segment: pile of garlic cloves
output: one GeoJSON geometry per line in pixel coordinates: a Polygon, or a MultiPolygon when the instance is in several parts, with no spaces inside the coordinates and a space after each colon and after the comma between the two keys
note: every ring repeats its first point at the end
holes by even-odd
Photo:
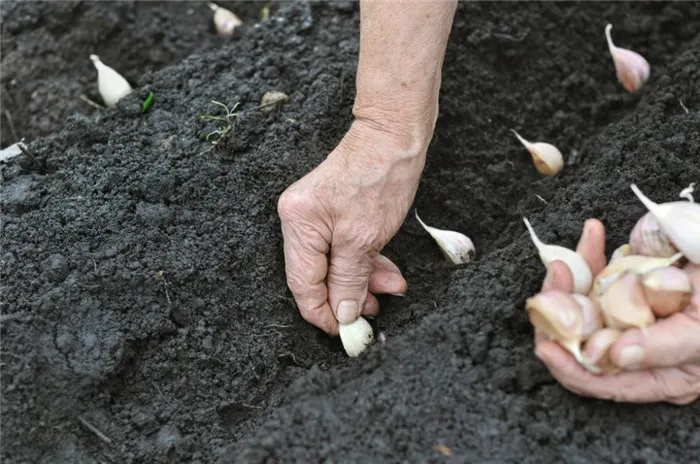
{"type": "Polygon", "coordinates": [[[621,369],[613,364],[608,356],[610,349],[627,329],[639,329],[648,337],[648,329],[658,321],[685,310],[700,310],[691,303],[694,292],[700,292],[700,205],[691,201],[679,201],[657,204],[644,195],[636,185],[632,184],[631,189],[649,211],[634,224],[629,236],[629,242],[616,249],[610,261],[603,270],[591,279],[590,269],[578,252],[555,245],[544,244],[537,238],[530,223],[525,218],[526,225],[543,263],[547,268],[556,259],[566,263],[574,275],[575,289],[573,295],[557,290],[547,290],[527,299],[525,306],[531,322],[538,332],[557,342],[572,354],[579,363],[594,374],[607,375],[618,373],[621,369]]]}

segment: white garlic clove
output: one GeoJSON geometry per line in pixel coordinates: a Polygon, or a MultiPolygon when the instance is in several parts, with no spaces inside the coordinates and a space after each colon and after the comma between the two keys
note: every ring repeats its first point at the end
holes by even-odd
{"type": "Polygon", "coordinates": [[[437,243],[446,259],[454,264],[460,264],[469,262],[475,257],[475,248],[473,243],[470,238],[463,234],[453,231],[443,230],[428,226],[420,219],[416,209],[415,216],[421,225],[433,238],[437,243]]]}
{"type": "Polygon", "coordinates": [[[625,273],[612,283],[600,297],[600,303],[604,319],[607,327],[618,329],[637,328],[643,329],[652,325],[657,320],[645,296],[644,288],[638,275],[631,273],[625,273]]]}
{"type": "Polygon", "coordinates": [[[360,317],[352,323],[346,324],[339,323],[339,333],[344,349],[349,357],[358,357],[372,342],[374,337],[372,328],[368,321],[362,317],[360,317]]]}
{"type": "Polygon", "coordinates": [[[585,341],[595,333],[604,327],[604,323],[601,309],[599,307],[595,302],[583,295],[579,294],[572,294],[572,296],[576,302],[580,305],[583,322],[580,335],[582,341],[585,341]]]}
{"type": "Polygon", "coordinates": [[[683,256],[695,264],[700,264],[700,204],[682,201],[657,204],[644,195],[635,184],[631,184],[632,190],[653,215],[658,223],[661,229],[683,256]]]}
{"type": "Polygon", "coordinates": [[[661,229],[659,224],[652,213],[648,212],[638,220],[630,234],[630,245],[632,254],[637,255],[656,257],[670,257],[679,252],[669,238],[661,229]]]}
{"type": "Polygon", "coordinates": [[[544,244],[537,236],[533,228],[527,218],[523,218],[530,235],[531,239],[537,248],[539,256],[542,262],[548,270],[552,262],[558,260],[563,261],[568,267],[572,273],[574,281],[574,293],[585,294],[589,292],[593,281],[592,271],[582,255],[577,252],[561,246],[544,244]]]}
{"type": "Polygon", "coordinates": [[[223,36],[232,36],[235,29],[243,24],[243,23],[234,13],[227,9],[212,3],[207,4],[214,13],[213,21],[218,35],[223,36]]]}
{"type": "Polygon", "coordinates": [[[687,271],[672,266],[655,269],[647,273],[642,276],[642,282],[645,292],[645,296],[649,304],[656,315],[660,317],[668,317],[675,313],[683,310],[690,302],[693,290],[690,275],[687,271]]]}
{"type": "Polygon", "coordinates": [[[132,88],[125,78],[112,68],[104,64],[97,55],[93,54],[89,56],[98,72],[98,90],[104,102],[107,107],[115,107],[117,102],[123,97],[132,92],[132,88]]]}
{"type": "Polygon", "coordinates": [[[533,143],[526,140],[518,134],[515,130],[510,129],[530,153],[536,168],[539,173],[548,176],[552,176],[556,174],[563,168],[564,162],[561,152],[553,145],[541,142],[533,143]]]}
{"type": "Polygon", "coordinates": [[[605,29],[605,33],[609,49],[613,59],[617,77],[624,88],[629,92],[634,92],[640,89],[648,79],[650,72],[650,66],[646,59],[639,54],[630,50],[617,47],[613,43],[610,32],[613,26],[609,23],[605,29]]]}
{"type": "Polygon", "coordinates": [[[609,328],[603,328],[591,336],[586,342],[583,347],[583,355],[586,360],[600,369],[600,373],[607,374],[613,374],[619,372],[620,368],[614,365],[610,359],[609,354],[612,347],[622,334],[620,330],[609,328]]]}
{"type": "Polygon", "coordinates": [[[615,250],[611,256],[609,263],[616,261],[621,258],[633,254],[632,248],[630,244],[623,244],[615,250]]]}

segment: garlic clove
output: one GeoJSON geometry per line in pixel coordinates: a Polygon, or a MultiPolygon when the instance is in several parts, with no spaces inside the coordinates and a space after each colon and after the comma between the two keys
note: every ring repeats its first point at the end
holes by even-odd
{"type": "Polygon", "coordinates": [[[700,264],[700,204],[682,201],[657,204],[644,195],[635,184],[631,184],[632,190],[653,215],[662,230],[674,245],[687,259],[696,264],[700,264]]]}
{"type": "Polygon", "coordinates": [[[637,328],[645,328],[651,326],[656,319],[652,310],[645,297],[645,292],[640,279],[636,274],[629,272],[624,274],[612,283],[601,296],[600,301],[604,319],[607,327],[618,329],[637,328]]]}
{"type": "Polygon", "coordinates": [[[533,161],[538,172],[547,176],[552,176],[556,174],[563,168],[564,162],[561,152],[553,145],[541,142],[531,143],[520,136],[515,130],[511,130],[532,156],[533,161]]]}
{"type": "Polygon", "coordinates": [[[646,299],[649,304],[656,315],[660,317],[667,317],[675,313],[683,310],[690,302],[693,290],[689,273],[676,267],[670,266],[656,269],[647,273],[642,276],[642,283],[644,287],[646,299]]]}
{"type": "Polygon", "coordinates": [[[106,106],[113,108],[120,99],[132,92],[132,88],[125,78],[112,68],[104,64],[96,54],[89,55],[98,73],[98,90],[106,106]]]}
{"type": "Polygon", "coordinates": [[[631,245],[629,244],[623,244],[614,251],[610,259],[609,263],[611,263],[623,257],[633,254],[631,245]]]}
{"type": "Polygon", "coordinates": [[[605,29],[605,33],[609,50],[613,59],[617,77],[624,88],[629,92],[634,92],[640,89],[648,79],[650,72],[650,66],[646,59],[639,54],[633,51],[615,46],[612,40],[610,32],[613,26],[609,23],[605,29]]]}
{"type": "Polygon", "coordinates": [[[660,258],[637,255],[631,255],[622,257],[610,262],[595,278],[591,290],[587,296],[595,302],[599,301],[600,297],[613,282],[626,273],[632,273],[638,275],[642,275],[654,269],[673,265],[677,261],[683,256],[680,252],[668,258],[660,258]]]}
{"type": "Polygon", "coordinates": [[[352,323],[346,324],[339,323],[339,333],[344,349],[349,357],[357,357],[373,342],[373,330],[367,319],[360,317],[352,323]]]}
{"type": "Polygon", "coordinates": [[[583,347],[583,357],[590,363],[596,366],[600,369],[600,373],[611,374],[619,372],[621,369],[612,363],[609,356],[612,347],[622,335],[622,331],[611,328],[603,328],[592,335],[586,342],[583,347]]]}
{"type": "Polygon", "coordinates": [[[584,294],[588,293],[593,280],[592,271],[582,255],[574,251],[561,246],[544,244],[537,236],[533,228],[527,218],[523,218],[531,238],[537,249],[540,259],[548,270],[553,261],[560,260],[566,263],[572,273],[574,280],[574,293],[584,294]]]}
{"type": "Polygon", "coordinates": [[[227,9],[219,6],[214,3],[208,3],[208,5],[212,11],[214,11],[213,21],[218,35],[223,36],[232,36],[235,29],[243,24],[243,23],[234,13],[227,9]]]}
{"type": "Polygon", "coordinates": [[[679,251],[661,229],[652,212],[648,212],[638,220],[630,234],[630,246],[633,254],[638,255],[658,257],[671,257],[679,251]]]}
{"type": "Polygon", "coordinates": [[[689,184],[689,186],[685,188],[680,192],[679,196],[680,198],[684,198],[689,201],[689,202],[694,203],[694,198],[692,194],[694,194],[696,182],[695,184],[694,182],[689,184]]]}
{"type": "Polygon", "coordinates": [[[433,238],[437,243],[446,259],[454,264],[460,264],[469,262],[475,257],[475,248],[473,242],[465,235],[457,232],[439,229],[428,226],[420,219],[416,209],[415,216],[421,225],[433,238]]]}
{"type": "Polygon", "coordinates": [[[571,295],[580,306],[583,319],[583,325],[581,331],[581,340],[585,341],[596,332],[604,327],[604,323],[601,309],[595,302],[583,295],[577,294],[573,294],[571,295]]]}

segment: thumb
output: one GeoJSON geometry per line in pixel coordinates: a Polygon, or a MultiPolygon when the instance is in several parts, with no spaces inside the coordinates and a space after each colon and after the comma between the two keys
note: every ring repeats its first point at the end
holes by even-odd
{"type": "Polygon", "coordinates": [[[646,334],[639,329],[627,330],[615,344],[610,353],[610,358],[616,365],[629,370],[660,367],[675,367],[691,363],[700,363],[700,322],[684,313],[677,313],[670,317],[662,320],[646,329],[646,334]]]}
{"type": "Polygon", "coordinates": [[[373,258],[349,244],[345,246],[332,246],[327,278],[328,300],[333,312],[340,323],[349,323],[355,321],[359,316],[367,298],[369,278],[372,270],[373,258]]]}

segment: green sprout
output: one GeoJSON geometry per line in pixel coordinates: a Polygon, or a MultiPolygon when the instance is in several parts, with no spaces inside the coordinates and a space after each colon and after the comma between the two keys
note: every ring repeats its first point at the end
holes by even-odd
{"type": "Polygon", "coordinates": [[[151,106],[154,100],[155,94],[153,91],[149,91],[149,94],[142,104],[142,113],[145,113],[151,106]]]}
{"type": "Polygon", "coordinates": [[[205,136],[205,140],[210,141],[213,146],[217,145],[222,140],[229,135],[232,129],[232,119],[237,115],[236,110],[240,103],[236,103],[230,110],[227,105],[217,101],[211,101],[225,110],[225,116],[207,115],[201,115],[197,118],[201,121],[207,121],[212,120],[224,123],[216,129],[205,136]]]}

